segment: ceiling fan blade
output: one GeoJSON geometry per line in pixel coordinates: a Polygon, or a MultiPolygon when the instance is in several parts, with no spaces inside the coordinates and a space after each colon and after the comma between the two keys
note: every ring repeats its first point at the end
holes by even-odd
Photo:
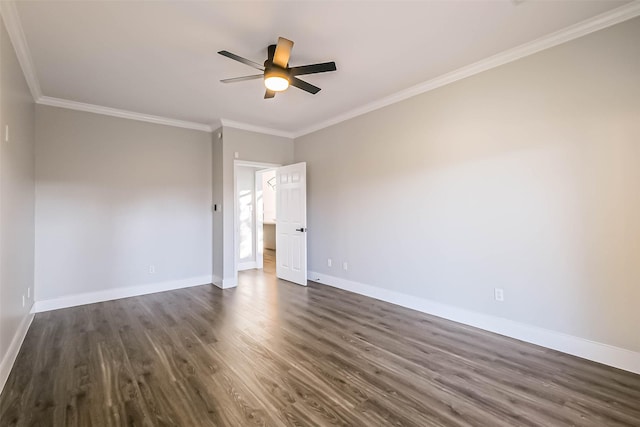
{"type": "Polygon", "coordinates": [[[283,37],[279,37],[273,58],[273,64],[283,68],[287,68],[288,63],[294,42],[283,37]]]}
{"type": "Polygon", "coordinates": [[[276,45],[269,45],[268,48],[268,55],[267,62],[271,62],[272,64],[273,58],[275,53],[276,45]]]}
{"type": "Polygon", "coordinates": [[[241,57],[225,50],[217,52],[219,53],[219,54],[229,58],[250,66],[259,70],[264,71],[264,67],[261,65],[257,63],[247,59],[241,57]]]}
{"type": "Polygon", "coordinates": [[[264,99],[267,99],[274,98],[276,93],[277,92],[273,91],[267,89],[264,96],[264,99]]]}
{"type": "Polygon", "coordinates": [[[295,77],[291,77],[290,81],[290,85],[291,85],[308,92],[314,94],[318,93],[321,89],[318,87],[301,80],[295,77]]]}
{"type": "Polygon", "coordinates": [[[262,78],[265,76],[262,74],[258,74],[260,75],[253,75],[226,79],[220,80],[220,82],[225,83],[230,83],[244,81],[262,78]]]}
{"type": "Polygon", "coordinates": [[[298,75],[302,75],[318,73],[329,72],[337,70],[335,62],[327,62],[325,63],[321,63],[309,65],[294,67],[290,68],[291,75],[295,76],[298,75]]]}

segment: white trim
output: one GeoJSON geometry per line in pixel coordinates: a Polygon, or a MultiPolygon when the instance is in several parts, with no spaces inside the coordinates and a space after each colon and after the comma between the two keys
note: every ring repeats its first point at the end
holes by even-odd
{"type": "Polygon", "coordinates": [[[635,373],[640,374],[640,353],[566,334],[521,323],[504,318],[472,311],[405,294],[390,290],[315,272],[309,270],[308,274],[309,280],[370,297],[464,324],[562,352],[635,373]]]}
{"type": "Polygon", "coordinates": [[[53,299],[36,301],[34,308],[35,313],[106,301],[143,295],[208,284],[212,283],[212,276],[199,276],[192,278],[140,285],[128,287],[109,289],[99,291],[70,295],[53,299]]]}
{"type": "Polygon", "coordinates": [[[39,83],[30,51],[17,9],[15,1],[10,1],[4,0],[0,2],[0,13],[3,19],[10,39],[23,72],[24,76],[33,98],[35,102],[42,96],[42,92],[39,83]]]}
{"type": "Polygon", "coordinates": [[[248,167],[257,168],[269,169],[276,168],[282,166],[281,164],[270,163],[240,160],[234,160],[234,166],[248,167]]]}
{"type": "Polygon", "coordinates": [[[43,96],[18,13],[14,1],[0,1],[0,11],[32,95],[36,103],[142,121],[210,132],[222,126],[293,139],[387,106],[502,65],[628,20],[640,15],[640,0],[635,0],[627,4],[550,34],[424,82],[313,125],[294,132],[280,130],[221,118],[210,125],[150,115],[57,98],[43,96]]]}
{"type": "Polygon", "coordinates": [[[295,133],[266,127],[253,125],[223,118],[219,120],[222,124],[223,128],[226,127],[243,130],[265,134],[282,137],[293,139],[295,137],[295,133]]]}
{"type": "Polygon", "coordinates": [[[208,132],[213,130],[210,125],[145,114],[119,109],[46,96],[43,95],[35,69],[33,61],[17,9],[15,1],[3,0],[0,3],[0,11],[12,44],[33,98],[37,104],[46,105],[129,119],[177,127],[208,132]]]}
{"type": "Polygon", "coordinates": [[[222,278],[218,277],[220,276],[213,275],[212,278],[212,284],[218,287],[222,287],[222,278]]]}
{"type": "Polygon", "coordinates": [[[238,264],[238,271],[242,271],[246,270],[253,269],[257,268],[257,262],[255,261],[249,261],[245,262],[242,262],[238,264]]]}
{"type": "Polygon", "coordinates": [[[396,103],[471,76],[508,63],[614,25],[636,17],[640,15],[640,0],[636,0],[632,2],[558,31],[463,67],[362,106],[293,133],[294,139],[299,137],[396,103]]]}
{"type": "Polygon", "coordinates": [[[229,278],[223,279],[217,276],[214,276],[213,279],[212,284],[221,289],[227,289],[232,288],[237,286],[237,279],[233,278],[229,278]]]}
{"type": "Polygon", "coordinates": [[[34,313],[28,313],[21,321],[5,354],[0,363],[0,393],[2,392],[23,342],[34,317],[34,313]]]}
{"type": "Polygon", "coordinates": [[[215,284],[218,287],[222,289],[227,289],[236,287],[238,283],[237,279],[233,277],[229,277],[229,278],[222,279],[222,281],[215,284]]]}
{"type": "Polygon", "coordinates": [[[211,126],[204,124],[179,120],[145,114],[119,109],[57,98],[42,96],[36,102],[39,104],[58,107],[104,115],[147,122],[189,129],[208,132],[212,131],[211,126]]]}
{"type": "MultiPolygon", "coordinates": [[[[240,256],[239,255],[239,204],[237,187],[237,183],[238,167],[235,163],[236,162],[234,159],[233,172],[233,244],[233,267],[233,277],[237,282],[239,269],[238,265],[240,256]]],[[[224,288],[224,279],[222,283],[224,288]]]]}
{"type": "Polygon", "coordinates": [[[204,124],[173,119],[91,104],[58,98],[43,96],[32,58],[16,6],[16,2],[2,0],[0,4],[0,11],[12,44],[34,101],[39,104],[117,117],[202,131],[211,132],[213,127],[204,124]]]}
{"type": "Polygon", "coordinates": [[[221,129],[223,127],[222,123],[220,119],[215,119],[210,125],[211,130],[213,131],[221,129]]]}
{"type": "Polygon", "coordinates": [[[263,177],[263,173],[273,169],[262,169],[264,170],[259,170],[254,173],[254,213],[255,211],[254,219],[255,223],[254,244],[256,249],[255,252],[255,269],[263,269],[264,265],[264,200],[263,177]],[[259,194],[261,198],[257,198],[259,194]]]}

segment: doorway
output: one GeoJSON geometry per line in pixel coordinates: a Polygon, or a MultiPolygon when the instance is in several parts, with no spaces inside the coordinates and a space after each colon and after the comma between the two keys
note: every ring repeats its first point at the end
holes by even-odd
{"type": "Polygon", "coordinates": [[[254,269],[263,270],[267,274],[275,275],[276,257],[275,247],[276,207],[275,177],[277,164],[239,161],[235,161],[234,167],[235,195],[235,258],[236,272],[254,269]]]}
{"type": "Polygon", "coordinates": [[[273,274],[274,270],[277,278],[305,286],[307,285],[307,238],[306,215],[306,162],[282,166],[273,164],[241,161],[234,161],[234,256],[235,278],[237,284],[239,271],[256,269],[273,274]]]}
{"type": "Polygon", "coordinates": [[[257,257],[263,261],[262,268],[266,274],[276,275],[276,169],[266,169],[256,173],[256,182],[258,202],[256,204],[257,210],[256,223],[257,235],[256,246],[262,248],[262,252],[257,252],[257,257]],[[262,236],[259,235],[262,230],[262,236]]]}

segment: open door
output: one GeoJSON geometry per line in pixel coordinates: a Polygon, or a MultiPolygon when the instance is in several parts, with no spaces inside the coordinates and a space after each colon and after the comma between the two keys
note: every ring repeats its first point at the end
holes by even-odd
{"type": "Polygon", "coordinates": [[[307,256],[306,211],[306,162],[276,168],[276,277],[305,286],[307,285],[307,256]]]}

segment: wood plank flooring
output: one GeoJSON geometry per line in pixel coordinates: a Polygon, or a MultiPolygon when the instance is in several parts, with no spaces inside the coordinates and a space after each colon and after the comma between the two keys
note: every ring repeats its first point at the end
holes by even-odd
{"type": "MultiPolygon", "coordinates": [[[[384,426],[640,426],[640,376],[632,374],[312,282],[307,288],[276,280],[273,276],[253,269],[241,274],[239,287],[223,291],[209,285],[37,314],[0,399],[0,426],[325,426],[329,425],[384,426]]],[[[264,271],[273,271],[268,262],[264,271]]]]}

